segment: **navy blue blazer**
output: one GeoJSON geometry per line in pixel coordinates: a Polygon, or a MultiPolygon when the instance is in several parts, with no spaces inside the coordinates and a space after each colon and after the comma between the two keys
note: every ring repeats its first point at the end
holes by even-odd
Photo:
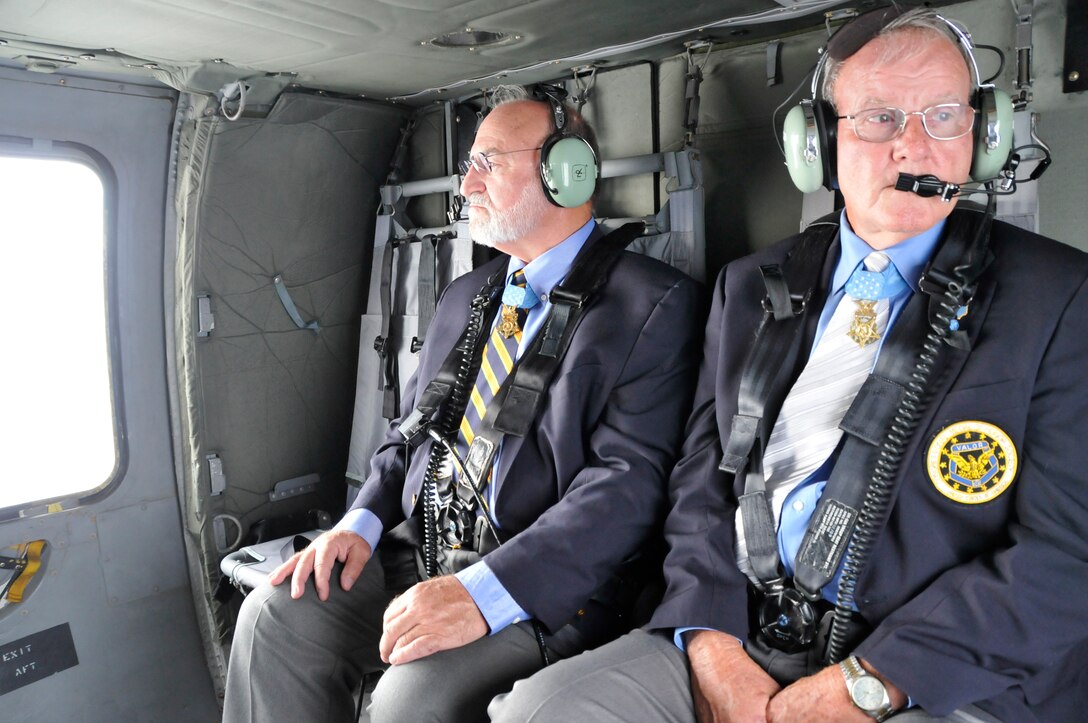
{"type": "MultiPolygon", "coordinates": [[[[658,261],[624,251],[580,321],[532,430],[525,438],[506,436],[494,478],[500,486],[493,511],[502,529],[514,537],[486,557],[489,567],[520,606],[554,631],[566,623],[662,523],[668,474],[679,450],[684,419],[690,409],[704,315],[699,286],[687,276],[658,261]]],[[[388,531],[412,513],[430,450],[430,440],[408,453],[394,424],[372,462],[371,473],[352,506],[374,511],[388,531]]],[[[413,410],[427,381],[432,379],[465,327],[471,299],[496,270],[504,269],[509,257],[502,256],[454,281],[443,293],[421,354],[419,368],[402,397],[402,416],[413,410]]],[[[587,243],[603,237],[597,229],[587,243]]]]}
{"type": "MultiPolygon", "coordinates": [[[[997,221],[990,236],[995,260],[981,277],[976,297],[961,322],[973,341],[973,350],[949,366],[906,451],[889,514],[856,592],[858,609],[876,629],[855,651],[932,714],[942,715],[972,703],[1007,721],[1078,721],[1088,709],[1088,421],[1088,254],[997,221]],[[989,424],[1007,434],[1018,458],[1018,472],[1011,485],[992,500],[979,503],[958,502],[940,490],[927,471],[927,457],[961,421],[973,430],[989,424]]],[[[742,482],[717,469],[722,457],[719,428],[730,430],[745,358],[759,322],[764,289],[758,266],[783,260],[797,237],[726,266],[718,279],[705,341],[705,355],[683,451],[669,483],[672,508],[665,526],[671,550],[666,560],[667,592],[650,625],[656,628],[695,626],[724,630],[744,640],[749,634],[746,581],[734,561],[734,518],[742,482]]],[[[837,256],[837,242],[825,262],[824,285],[837,256]]]]}

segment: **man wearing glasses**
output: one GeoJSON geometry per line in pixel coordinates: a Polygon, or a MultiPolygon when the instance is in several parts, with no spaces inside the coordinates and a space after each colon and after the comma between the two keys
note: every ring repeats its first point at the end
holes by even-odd
{"type": "Polygon", "coordinates": [[[498,89],[462,170],[472,238],[505,254],[453,282],[441,296],[416,375],[407,385],[401,415],[372,461],[371,474],[344,519],[281,567],[245,600],[235,634],[225,704],[225,720],[352,720],[352,695],[363,673],[389,666],[374,692],[369,715],[374,721],[480,720],[491,698],[549,663],[600,644],[629,629],[630,567],[664,517],[666,477],[678,451],[683,421],[690,408],[702,323],[697,286],[691,279],[657,261],[621,250],[601,285],[588,296],[579,319],[560,321],[552,296],[607,239],[590,215],[597,149],[589,125],[554,94],[533,100],[520,87],[498,89]],[[565,345],[526,433],[486,436],[485,430],[521,365],[542,360],[549,331],[566,323],[565,345]],[[404,434],[443,384],[461,389],[442,398],[434,425],[423,425],[418,446],[406,445],[404,434]],[[479,369],[463,373],[460,362],[479,369]]]}
{"type": "Polygon", "coordinates": [[[544,670],[492,704],[495,721],[861,721],[869,720],[1080,721],[1088,704],[1088,628],[1083,603],[1088,593],[1088,446],[1083,442],[1088,404],[1088,256],[949,201],[954,186],[987,176],[974,167],[994,134],[1011,130],[971,97],[983,94],[966,35],[933,12],[888,9],[863,15],[830,39],[825,56],[823,147],[814,156],[837,151],[837,181],[846,210],[773,247],[727,266],[719,278],[706,336],[707,352],[681,457],[670,479],[665,595],[648,628],[544,670]]]}

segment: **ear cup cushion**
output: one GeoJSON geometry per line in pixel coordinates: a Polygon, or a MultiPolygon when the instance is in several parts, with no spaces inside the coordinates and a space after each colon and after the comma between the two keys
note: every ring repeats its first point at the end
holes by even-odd
{"type": "Polygon", "coordinates": [[[588,201],[593,195],[599,173],[597,158],[588,142],[578,136],[567,134],[555,134],[546,140],[541,150],[540,174],[545,194],[551,202],[559,206],[569,208],[580,206],[588,201]]]}
{"type": "Polygon", "coordinates": [[[1011,152],[1013,141],[1013,106],[1010,96],[1004,91],[987,87],[978,90],[975,101],[976,113],[976,123],[974,133],[974,148],[970,175],[972,180],[983,181],[995,178],[1005,166],[1011,152]]]}
{"type": "Polygon", "coordinates": [[[814,192],[822,186],[830,190],[837,187],[835,160],[835,146],[837,121],[830,104],[822,100],[804,101],[790,110],[786,116],[783,128],[783,142],[786,158],[786,164],[792,180],[799,190],[805,193],[814,192]]]}

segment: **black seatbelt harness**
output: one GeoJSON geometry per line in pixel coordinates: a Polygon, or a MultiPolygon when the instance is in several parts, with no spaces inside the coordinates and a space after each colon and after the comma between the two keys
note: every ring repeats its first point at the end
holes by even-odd
{"type": "MultiPolygon", "coordinates": [[[[771,399],[780,405],[801,351],[803,322],[816,284],[811,275],[818,274],[837,228],[830,215],[808,227],[783,271],[776,266],[761,267],[767,289],[766,312],[741,380],[737,409],[728,437],[722,434],[723,458],[720,469],[744,478],[744,492],[739,501],[747,551],[756,587],[767,596],[760,612],[760,626],[769,644],[790,652],[806,648],[815,637],[816,623],[811,605],[834,576],[853,535],[862,501],[872,492],[871,475],[878,454],[890,438],[905,447],[914,428],[904,429],[903,411],[916,425],[925,401],[911,390],[923,361],[928,375],[936,366],[940,354],[969,352],[966,332],[948,330],[948,307],[966,306],[974,292],[976,280],[990,260],[987,244],[990,215],[957,209],[948,220],[942,245],[920,281],[921,294],[913,295],[883,344],[876,367],[859,390],[840,425],[845,433],[838,458],[799,548],[792,587],[785,578],[779,555],[772,509],[766,491],[762,467],[763,449],[773,421],[764,413],[771,399]],[[789,288],[807,288],[804,295],[790,294],[789,288]]],[[[881,493],[887,503],[901,458],[901,449],[881,493]]]]}
{"type": "Polygon", "coordinates": [[[549,295],[552,306],[543,326],[490,403],[471,445],[465,464],[471,479],[485,480],[503,436],[508,434],[522,438],[528,433],[544,399],[546,390],[555,374],[582,317],[622,252],[643,230],[644,224],[638,222],[625,225],[584,249],[579,255],[563,283],[553,288],[549,295]]]}
{"type": "MultiPolygon", "coordinates": [[[[549,295],[552,306],[542,328],[490,403],[469,452],[468,469],[477,479],[484,478],[503,435],[526,436],[545,396],[544,392],[557,370],[581,318],[622,252],[643,231],[644,225],[636,222],[624,226],[582,249],[563,283],[553,288],[549,295]]],[[[415,445],[421,442],[426,428],[442,405],[451,396],[462,358],[457,352],[467,328],[458,343],[446,358],[435,377],[424,390],[414,411],[402,421],[399,430],[409,444],[415,445]]],[[[478,297],[491,306],[502,290],[504,279],[497,274],[488,280],[478,297]]],[[[481,342],[487,339],[482,333],[477,344],[477,357],[482,350],[481,342]]],[[[494,319],[494,309],[487,318],[494,319]]]]}

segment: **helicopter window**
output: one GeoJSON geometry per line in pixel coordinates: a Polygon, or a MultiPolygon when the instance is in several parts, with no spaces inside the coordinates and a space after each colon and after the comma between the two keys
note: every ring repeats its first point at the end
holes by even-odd
{"type": "Polygon", "coordinates": [[[0,358],[1,439],[5,452],[0,484],[0,509],[40,501],[60,509],[59,501],[104,487],[114,475],[120,461],[109,345],[106,186],[98,171],[89,164],[63,158],[0,154],[0,267],[5,270],[0,286],[0,307],[3,311],[5,341],[0,358]]]}

